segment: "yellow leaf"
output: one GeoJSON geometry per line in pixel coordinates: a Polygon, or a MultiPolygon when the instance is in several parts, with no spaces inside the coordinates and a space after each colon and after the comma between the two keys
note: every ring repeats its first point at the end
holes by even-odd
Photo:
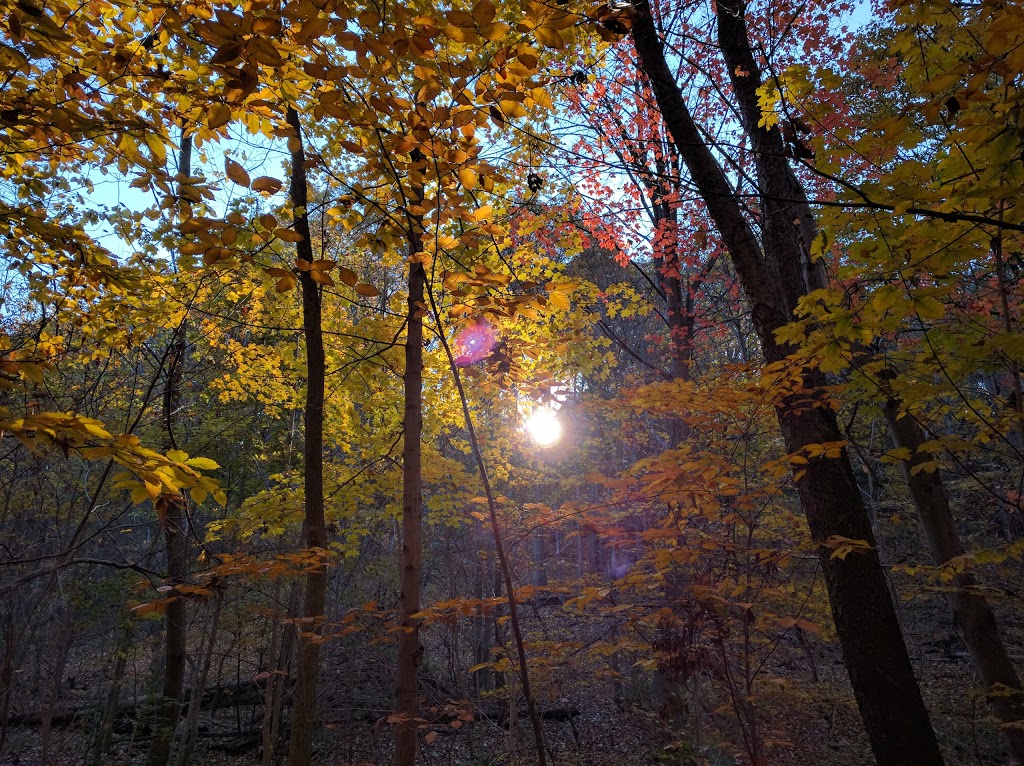
{"type": "Polygon", "coordinates": [[[477,172],[471,168],[467,167],[458,169],[457,174],[460,181],[465,188],[470,190],[476,188],[479,178],[477,172]]]}
{"type": "Polygon", "coordinates": [[[472,28],[475,23],[474,16],[464,11],[458,10],[451,10],[446,16],[449,23],[455,27],[468,28],[472,28]]]}
{"type": "Polygon", "coordinates": [[[540,27],[534,30],[534,33],[537,38],[545,47],[559,50],[566,47],[566,42],[559,33],[558,31],[544,27],[540,27]]]}
{"type": "Polygon", "coordinates": [[[914,297],[914,307],[920,317],[926,319],[940,319],[944,316],[945,308],[942,302],[931,296],[914,297]]]}
{"type": "Polygon", "coordinates": [[[556,291],[549,293],[548,298],[550,304],[557,308],[564,310],[571,310],[571,304],[567,294],[561,292],[556,291]]]}
{"type": "Polygon", "coordinates": [[[510,29],[509,25],[501,22],[494,22],[481,27],[480,32],[481,37],[489,41],[496,41],[504,37],[510,29]]]}
{"type": "Polygon", "coordinates": [[[473,42],[477,36],[475,29],[468,27],[461,27],[450,24],[444,28],[445,35],[451,40],[457,42],[473,42]]]}
{"type": "Polygon", "coordinates": [[[334,286],[335,282],[329,274],[323,271],[315,270],[310,270],[309,275],[313,282],[328,286],[334,286]]]}

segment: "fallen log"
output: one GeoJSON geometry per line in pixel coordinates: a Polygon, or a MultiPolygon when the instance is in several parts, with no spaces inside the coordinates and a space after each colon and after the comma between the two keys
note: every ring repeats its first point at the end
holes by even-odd
{"type": "MultiPolygon", "coordinates": [[[[570,721],[580,715],[580,711],[574,707],[552,708],[538,710],[541,720],[570,721]]],[[[509,710],[505,708],[491,708],[480,711],[476,717],[477,721],[489,721],[505,727],[509,719],[509,710]]],[[[525,710],[516,710],[516,716],[527,721],[529,713],[525,710]]]]}
{"type": "MultiPolygon", "coordinates": [[[[200,711],[206,711],[227,708],[261,705],[263,701],[263,689],[265,678],[254,681],[223,685],[207,689],[202,696],[200,703],[200,711]]],[[[98,717],[101,712],[96,706],[87,705],[73,708],[66,708],[54,711],[50,716],[50,725],[56,727],[66,727],[72,725],[78,720],[98,717]]],[[[44,722],[46,714],[42,711],[9,715],[7,720],[8,726],[41,726],[44,722]]],[[[144,701],[138,704],[122,703],[117,706],[115,718],[120,719],[130,718],[134,719],[146,713],[153,703],[144,701]]],[[[190,703],[186,702],[181,705],[181,716],[187,715],[190,703]]],[[[191,690],[186,690],[183,697],[186,701],[191,698],[191,690]]]]}

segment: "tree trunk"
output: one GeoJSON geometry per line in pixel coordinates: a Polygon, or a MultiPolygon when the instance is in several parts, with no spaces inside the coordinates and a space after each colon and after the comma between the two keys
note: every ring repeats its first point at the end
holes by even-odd
{"type": "MultiPolygon", "coordinates": [[[[323,555],[326,543],[323,495],[323,415],[325,383],[325,357],[322,328],[322,297],[319,285],[313,279],[310,270],[300,270],[307,375],[304,440],[304,503],[303,542],[307,551],[314,555],[323,555]]],[[[327,582],[327,564],[323,563],[307,574],[298,643],[298,663],[289,752],[289,766],[308,766],[311,760],[320,662],[319,633],[324,619],[327,582]]],[[[297,256],[311,264],[314,260],[308,217],[308,194],[300,119],[294,108],[288,107],[287,121],[292,131],[292,164],[290,192],[294,218],[294,229],[303,239],[296,244],[297,256]]]]}
{"type": "MultiPolygon", "coordinates": [[[[270,645],[270,661],[277,664],[269,668],[270,673],[264,695],[264,707],[261,736],[261,766],[271,766],[279,741],[285,696],[291,671],[295,632],[290,629],[282,629],[281,615],[275,611],[271,618],[274,622],[270,645]]],[[[293,582],[290,587],[287,605],[287,614],[298,614],[299,582],[293,582]]],[[[275,586],[275,603],[280,593],[280,586],[275,586]]]]}
{"type": "MultiPolygon", "coordinates": [[[[752,317],[767,363],[784,361],[790,349],[777,343],[774,332],[789,323],[796,305],[813,280],[807,269],[798,222],[804,217],[806,198],[787,165],[780,135],[759,127],[760,115],[756,92],[762,80],[747,38],[743,3],[735,1],[717,3],[719,41],[756,164],[762,214],[762,233],[759,239],[744,216],[726,176],[696,126],[666,60],[647,0],[635,0],[636,17],[632,33],[641,65],[650,80],[659,108],[682,158],[732,256],[745,293],[752,306],[752,317]]],[[[835,536],[868,542],[868,551],[835,558],[827,547],[820,547],[820,557],[837,631],[853,689],[875,757],[882,766],[942,764],[942,758],[914,674],[878,555],[868,515],[856,487],[846,451],[837,459],[818,458],[809,463],[796,482],[813,541],[820,544],[835,536]]],[[[834,411],[807,394],[793,394],[775,407],[788,452],[798,452],[810,444],[842,441],[834,411]]],[[[818,373],[805,373],[802,391],[816,391],[823,381],[818,373]]]]}
{"type": "MultiPolygon", "coordinates": [[[[500,582],[496,579],[496,592],[504,584],[509,622],[512,632],[518,660],[520,683],[532,726],[538,766],[547,766],[546,747],[541,717],[532,692],[524,637],[518,616],[516,596],[510,564],[504,548],[497,512],[497,504],[470,412],[468,399],[451,349],[442,331],[438,336],[445,351],[458,393],[473,456],[476,463],[487,501],[488,513],[500,574],[500,582]]],[[[435,316],[440,314],[430,295],[435,316]]],[[[500,630],[496,619],[496,633],[500,630]]],[[[515,703],[510,695],[510,705],[515,703]]]]}
{"type": "Polygon", "coordinates": [[[49,747],[51,738],[53,710],[60,698],[61,687],[69,653],[71,648],[74,624],[71,614],[65,612],[64,623],[57,640],[57,656],[55,660],[48,690],[46,703],[44,707],[44,717],[42,722],[40,763],[44,766],[48,766],[51,762],[49,747]]]}
{"type": "MultiPolygon", "coordinates": [[[[187,641],[187,620],[185,599],[179,596],[171,599],[167,606],[165,617],[166,627],[163,683],[154,722],[154,734],[147,757],[147,766],[166,766],[173,746],[180,709],[185,674],[187,641]]],[[[185,523],[186,511],[184,498],[180,497],[162,499],[157,502],[166,543],[169,584],[173,586],[183,584],[188,578],[188,546],[185,523]]],[[[180,397],[181,372],[186,349],[186,316],[174,331],[171,348],[167,359],[168,367],[162,405],[167,449],[176,448],[173,431],[175,408],[180,397]]],[[[192,138],[182,134],[178,172],[185,177],[191,174],[192,138]]]]}
{"type": "MultiPolygon", "coordinates": [[[[418,714],[417,677],[422,655],[420,640],[420,620],[412,616],[420,611],[423,536],[422,523],[422,483],[421,460],[424,296],[426,276],[423,264],[417,257],[422,251],[422,222],[419,216],[407,213],[409,265],[407,329],[405,347],[403,450],[403,504],[400,558],[400,606],[403,626],[399,636],[396,700],[397,712],[401,718],[396,733],[395,763],[399,766],[414,766],[417,754],[418,729],[416,719],[418,714]]],[[[411,205],[422,198],[422,187],[413,186],[411,205]]],[[[424,160],[417,149],[412,156],[414,166],[424,160]]]]}
{"type": "MultiPolygon", "coordinates": [[[[971,573],[961,572],[954,576],[946,592],[946,596],[985,691],[989,694],[989,703],[1005,734],[1013,754],[1019,763],[1024,764],[1024,712],[1020,680],[1003,643],[994,614],[971,573]]],[[[900,411],[900,402],[891,397],[885,405],[885,415],[893,434],[896,446],[910,450],[910,457],[903,462],[903,470],[934,564],[941,566],[965,553],[948,501],[940,472],[928,465],[932,459],[928,453],[920,451],[925,439],[919,424],[910,413],[900,411]]]]}
{"type": "Polygon", "coordinates": [[[134,634],[134,626],[130,618],[126,617],[114,651],[114,662],[108,691],[99,727],[97,731],[91,762],[93,766],[101,766],[112,744],[113,732],[119,707],[120,693],[122,682],[127,666],[128,655],[134,634]]]}
{"type": "Polygon", "coordinates": [[[207,638],[201,656],[195,659],[199,667],[198,672],[193,674],[192,687],[183,736],[175,761],[176,766],[188,766],[198,738],[199,728],[199,715],[202,709],[201,704],[208,680],[219,626],[223,598],[221,593],[217,593],[214,609],[207,627],[207,638]]]}

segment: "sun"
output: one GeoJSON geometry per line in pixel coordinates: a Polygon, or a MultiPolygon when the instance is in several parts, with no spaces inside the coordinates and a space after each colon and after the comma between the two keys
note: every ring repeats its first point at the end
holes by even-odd
{"type": "Polygon", "coordinates": [[[541,447],[549,447],[555,444],[562,436],[562,427],[555,411],[546,407],[535,409],[526,419],[524,425],[527,434],[535,444],[541,447]]]}

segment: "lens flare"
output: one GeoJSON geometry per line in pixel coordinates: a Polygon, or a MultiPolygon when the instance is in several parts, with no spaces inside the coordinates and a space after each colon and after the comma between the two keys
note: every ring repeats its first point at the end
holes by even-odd
{"type": "Polygon", "coordinates": [[[535,409],[526,419],[524,425],[526,432],[533,442],[541,447],[549,447],[558,442],[562,435],[562,427],[555,411],[546,407],[535,409]]]}
{"type": "Polygon", "coordinates": [[[465,367],[485,359],[493,350],[497,340],[497,333],[487,320],[480,319],[467,325],[460,330],[455,338],[454,349],[456,355],[454,359],[455,364],[460,367],[465,367]]]}

